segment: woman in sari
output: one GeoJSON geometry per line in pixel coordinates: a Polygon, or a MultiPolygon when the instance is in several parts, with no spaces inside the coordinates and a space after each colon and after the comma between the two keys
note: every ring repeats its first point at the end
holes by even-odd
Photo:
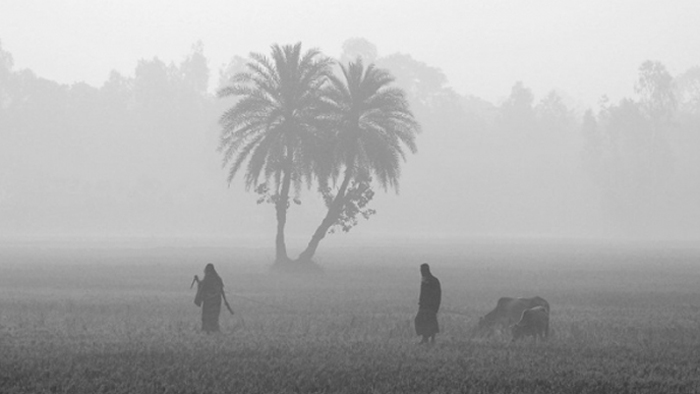
{"type": "Polygon", "coordinates": [[[212,264],[210,263],[205,266],[204,273],[204,278],[198,282],[198,288],[194,303],[198,306],[202,306],[202,330],[207,333],[215,332],[219,332],[219,318],[223,295],[223,282],[212,264]]]}

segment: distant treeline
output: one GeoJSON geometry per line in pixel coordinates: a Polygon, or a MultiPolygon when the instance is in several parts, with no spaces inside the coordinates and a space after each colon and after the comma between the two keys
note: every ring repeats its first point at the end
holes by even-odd
{"type": "MultiPolygon", "coordinates": [[[[418,137],[418,154],[403,168],[400,197],[376,198],[378,214],[370,231],[460,234],[548,234],[569,236],[627,234],[644,236],[700,234],[700,65],[673,77],[659,61],[641,63],[634,96],[615,103],[602,97],[597,108],[576,108],[565,94],[553,91],[538,100],[523,82],[516,82],[504,102],[494,103],[453,91],[441,70],[404,54],[379,55],[372,44],[360,38],[346,41],[340,63],[359,57],[389,71],[407,95],[411,108],[424,130],[418,137]]],[[[271,215],[253,210],[255,195],[245,195],[235,182],[228,191],[217,147],[220,127],[217,120],[231,103],[216,98],[216,89],[227,84],[231,76],[242,70],[247,59],[234,55],[230,63],[218,70],[218,82],[214,84],[201,42],[178,64],[167,64],[157,58],[139,60],[131,78],[114,71],[100,88],[81,83],[65,85],[36,76],[30,69],[15,70],[12,56],[0,46],[0,235],[69,233],[130,234],[226,234],[255,231],[270,235],[271,215]]],[[[303,214],[309,205],[296,209],[303,214]]],[[[309,220],[314,225],[318,213],[309,220]]]]}

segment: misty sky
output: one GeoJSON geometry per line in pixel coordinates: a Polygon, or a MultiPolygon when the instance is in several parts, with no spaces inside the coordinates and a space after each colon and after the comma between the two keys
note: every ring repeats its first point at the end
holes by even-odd
{"type": "Polygon", "coordinates": [[[62,83],[81,81],[100,87],[112,69],[131,76],[138,59],[158,57],[167,62],[181,60],[197,40],[202,40],[213,74],[234,55],[246,55],[251,51],[267,53],[270,44],[302,41],[306,47],[317,47],[330,56],[339,56],[342,43],[348,38],[363,37],[377,45],[380,56],[401,51],[442,70],[458,93],[474,95],[496,103],[508,95],[515,81],[522,80],[539,98],[552,89],[560,90],[586,106],[595,105],[602,94],[607,94],[614,100],[631,95],[639,64],[648,59],[662,61],[673,76],[700,62],[700,1],[598,0],[572,2],[555,0],[537,1],[477,1],[455,0],[428,2],[357,0],[344,2],[331,0],[292,1],[156,0],[142,1],[64,0],[60,1],[8,0],[0,4],[0,38],[4,49],[13,55],[16,69],[30,68],[40,76],[62,83]]]}
{"type": "MultiPolygon", "coordinates": [[[[454,96],[427,84],[427,90],[410,90],[410,74],[397,73],[397,84],[404,83],[423,129],[417,140],[419,150],[402,166],[401,195],[379,192],[371,205],[379,214],[350,235],[497,235],[623,237],[700,237],[700,158],[699,112],[683,107],[666,137],[649,146],[637,144],[652,126],[626,98],[642,99],[633,91],[643,62],[656,60],[675,78],[700,65],[700,1],[478,1],[401,2],[397,1],[207,1],[0,0],[0,39],[3,51],[13,56],[15,72],[29,68],[38,77],[68,85],[83,81],[98,88],[104,85],[113,70],[132,78],[141,58],[141,81],[134,77],[129,104],[113,89],[91,89],[81,85],[58,87],[27,77],[11,89],[18,104],[20,94],[30,94],[25,106],[13,106],[0,137],[0,204],[0,235],[47,234],[159,235],[259,235],[270,241],[277,219],[268,205],[256,205],[256,194],[246,193],[239,177],[228,187],[216,147],[220,130],[216,120],[227,104],[184,89],[184,80],[176,78],[164,84],[143,84],[161,74],[156,57],[177,69],[194,53],[193,45],[201,40],[210,71],[210,92],[218,85],[219,70],[235,56],[270,52],[270,45],[302,42],[305,49],[316,47],[329,56],[340,57],[345,40],[360,37],[376,45],[380,59],[402,52],[415,60],[395,56],[393,65],[419,69],[420,62],[442,70],[456,93],[478,97],[491,103],[454,96]],[[579,115],[589,108],[600,115],[600,127],[583,130],[579,115]],[[42,108],[62,101],[63,109],[46,114],[42,108]],[[597,105],[604,94],[610,98],[608,108],[597,105]],[[625,139],[596,139],[599,132],[625,139]],[[551,100],[562,96],[563,108],[551,100]]],[[[304,204],[290,208],[287,232],[291,247],[302,247],[325,213],[324,201],[312,190],[300,191],[304,204]]],[[[348,237],[328,237],[339,243],[348,237]]]]}

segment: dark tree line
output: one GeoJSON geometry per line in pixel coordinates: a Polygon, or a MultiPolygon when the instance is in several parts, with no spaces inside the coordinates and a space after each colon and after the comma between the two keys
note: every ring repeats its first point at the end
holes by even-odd
{"type": "MultiPolygon", "coordinates": [[[[381,55],[366,39],[351,39],[345,43],[337,65],[322,73],[338,98],[351,89],[351,77],[357,70],[385,72],[395,80],[384,88],[398,89],[423,131],[415,141],[399,144],[404,154],[419,144],[420,152],[402,165],[401,173],[385,172],[383,180],[369,153],[339,156],[340,142],[359,151],[362,143],[343,137],[337,124],[345,104],[323,99],[311,110],[334,115],[313,117],[316,129],[332,130],[293,159],[308,166],[290,174],[287,204],[301,202],[302,192],[311,185],[327,205],[316,226],[318,234],[310,239],[308,257],[326,233],[350,229],[358,220],[379,211],[374,225],[417,232],[439,228],[446,233],[490,234],[540,231],[565,234],[604,229],[610,233],[653,235],[664,230],[671,234],[698,234],[700,185],[700,70],[698,66],[672,76],[660,61],[641,64],[634,95],[614,102],[603,97],[596,108],[580,108],[562,92],[552,91],[538,99],[525,83],[517,82],[502,101],[495,103],[453,91],[441,71],[406,54],[381,55]],[[373,196],[376,186],[397,189],[400,174],[402,197],[398,200],[373,196]],[[345,210],[331,209],[337,199],[343,199],[345,210]]],[[[12,56],[0,46],[0,231],[4,233],[46,231],[62,232],[67,223],[83,232],[116,228],[131,233],[140,228],[146,234],[172,228],[208,233],[216,220],[232,223],[219,232],[264,223],[264,217],[248,213],[245,197],[222,191],[221,157],[214,153],[221,132],[218,118],[241,98],[218,99],[209,87],[212,73],[199,43],[180,62],[167,64],[157,58],[138,61],[131,77],[113,71],[99,88],[81,82],[66,86],[14,67],[12,56]]],[[[249,161],[263,164],[255,178],[245,180],[262,201],[281,202],[284,161],[267,161],[268,157],[249,161]]],[[[234,75],[249,71],[248,64],[257,60],[234,56],[229,64],[219,70],[217,90],[230,86],[234,75]]],[[[284,159],[284,152],[271,145],[269,152],[284,159]]],[[[241,174],[251,173],[246,162],[241,174]]]]}
{"type": "Polygon", "coordinates": [[[700,80],[696,67],[674,79],[660,62],[646,61],[639,67],[639,75],[635,88],[638,98],[624,98],[618,103],[610,103],[604,97],[597,115],[589,110],[584,116],[581,128],[584,138],[583,158],[593,178],[600,188],[602,208],[629,231],[643,233],[650,228],[662,227],[673,221],[700,217],[693,209],[694,204],[687,205],[690,210],[672,211],[677,207],[682,208],[690,202],[685,199],[696,199],[700,191],[698,181],[700,161],[695,153],[700,145],[700,108],[698,104],[700,80]]]}
{"type": "Polygon", "coordinates": [[[129,234],[129,228],[153,228],[145,233],[179,225],[182,217],[171,213],[184,204],[194,205],[208,185],[200,174],[217,170],[216,159],[210,164],[200,159],[213,153],[207,141],[207,128],[215,127],[217,112],[216,101],[207,91],[209,72],[200,43],[178,64],[166,64],[157,58],[139,61],[131,78],[113,71],[100,88],[81,83],[65,85],[36,76],[31,70],[14,70],[10,55],[0,49],[3,60],[0,70],[0,124],[2,142],[0,146],[0,204],[1,228],[9,232],[43,233],[98,232],[112,229],[129,234]],[[151,225],[158,219],[165,222],[160,228],[151,225]]]}

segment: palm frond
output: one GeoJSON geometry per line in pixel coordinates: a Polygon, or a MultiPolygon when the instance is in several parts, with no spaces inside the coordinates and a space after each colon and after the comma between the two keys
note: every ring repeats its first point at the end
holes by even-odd
{"type": "MultiPolygon", "coordinates": [[[[255,138],[251,141],[245,143],[243,147],[239,150],[233,165],[231,165],[227,178],[227,183],[228,181],[229,186],[236,174],[239,170],[250,154],[250,152],[254,150],[263,138],[264,136],[260,135],[255,138]]],[[[249,186],[250,185],[246,184],[246,189],[249,190],[249,186]]]]}
{"type": "Polygon", "coordinates": [[[341,163],[345,168],[354,167],[373,174],[381,186],[398,190],[398,182],[401,162],[406,160],[405,150],[416,153],[415,135],[421,130],[410,109],[402,90],[390,86],[394,79],[388,71],[377,68],[372,64],[365,67],[360,59],[345,65],[340,65],[341,76],[332,75],[328,77],[329,82],[324,104],[329,110],[329,119],[332,119],[336,142],[335,152],[339,158],[333,164],[331,174],[335,174],[341,163]]]}
{"type": "Polygon", "coordinates": [[[245,164],[246,171],[244,182],[247,188],[258,184],[262,177],[278,186],[284,170],[291,177],[294,189],[299,190],[302,182],[310,185],[314,174],[322,171],[321,166],[319,141],[322,129],[331,129],[338,112],[333,101],[327,99],[331,60],[325,57],[315,48],[302,53],[301,42],[293,45],[272,45],[269,57],[252,52],[245,71],[234,76],[232,83],[216,92],[219,97],[238,96],[236,104],[224,112],[220,118],[221,130],[219,150],[223,155],[225,165],[230,163],[229,182],[245,164]]]}

